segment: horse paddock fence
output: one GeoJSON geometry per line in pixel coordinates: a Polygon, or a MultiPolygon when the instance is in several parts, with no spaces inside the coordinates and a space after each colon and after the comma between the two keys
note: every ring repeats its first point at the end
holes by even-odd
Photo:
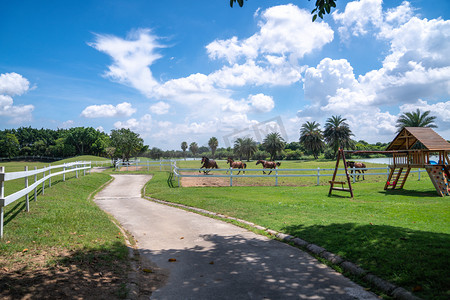
{"type": "MultiPolygon", "coordinates": [[[[172,165],[172,172],[177,177],[178,185],[181,188],[180,178],[229,178],[229,186],[232,187],[234,178],[273,178],[275,187],[279,185],[278,178],[293,178],[308,177],[315,178],[316,185],[320,185],[320,179],[323,177],[332,177],[333,175],[334,168],[321,168],[319,167],[315,169],[282,169],[278,168],[274,169],[212,169],[182,168],[177,167],[175,161],[172,165]],[[243,174],[242,171],[249,172],[257,172],[260,174],[243,174]],[[195,172],[196,170],[200,174],[182,174],[188,172],[195,172]],[[205,175],[204,172],[212,172],[221,174],[211,174],[205,175]],[[262,170],[267,173],[271,171],[273,172],[270,174],[262,174],[262,170]],[[285,174],[285,172],[289,172],[291,174],[285,174]],[[239,175],[236,173],[241,172],[239,175]]],[[[388,178],[390,171],[389,165],[388,167],[368,168],[364,168],[365,171],[373,171],[375,172],[356,173],[362,169],[354,168],[347,168],[354,184],[355,184],[357,176],[385,176],[388,178]]],[[[410,172],[410,174],[414,173],[418,173],[418,180],[421,180],[421,172],[427,172],[424,170],[419,169],[410,172]]],[[[336,175],[338,177],[345,177],[346,176],[344,167],[337,170],[343,172],[336,175]]]]}
{"type": "Polygon", "coordinates": [[[62,174],[64,182],[67,173],[75,172],[76,179],[79,175],[79,172],[83,171],[83,175],[86,175],[86,169],[90,174],[91,162],[73,162],[71,163],[67,163],[60,165],[53,165],[39,169],[36,167],[32,170],[28,170],[27,166],[24,167],[24,171],[6,173],[5,167],[0,167],[0,238],[3,238],[4,207],[16,201],[25,196],[26,204],[26,211],[29,212],[29,194],[34,192],[34,201],[37,201],[37,189],[42,183],[42,194],[45,194],[45,182],[48,181],[48,186],[51,187],[51,178],[62,174]],[[9,195],[5,196],[5,182],[22,178],[24,179],[24,188],[9,195]],[[34,182],[30,185],[29,180],[29,176],[34,176],[34,182]],[[62,171],[53,172],[51,171],[57,169],[62,169],[62,171]],[[38,174],[42,174],[42,178],[38,179],[38,174]]]}

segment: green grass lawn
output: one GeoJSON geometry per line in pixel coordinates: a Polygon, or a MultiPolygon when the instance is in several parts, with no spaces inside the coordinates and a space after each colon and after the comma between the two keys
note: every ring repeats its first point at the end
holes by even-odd
{"type": "MultiPolygon", "coordinates": [[[[66,181],[62,183],[62,178],[54,178],[51,187],[46,184],[44,196],[40,187],[38,191],[37,201],[30,201],[30,211],[26,213],[24,197],[5,207],[4,216],[4,236],[0,243],[0,270],[14,270],[19,265],[24,265],[24,271],[36,268],[36,258],[45,257],[44,267],[65,266],[69,268],[76,265],[79,270],[91,270],[93,274],[100,272],[107,273],[116,278],[122,278],[119,283],[115,282],[109,287],[123,294],[122,284],[127,275],[128,255],[128,250],[123,236],[107,214],[100,209],[89,196],[110,180],[110,175],[99,173],[92,173],[75,179],[74,175],[66,176],[66,181]]],[[[12,162],[6,164],[6,171],[22,171],[24,165],[41,167],[49,164],[33,163],[16,163],[12,162]]],[[[19,189],[23,188],[23,179],[5,182],[6,195],[19,189]]],[[[8,273],[2,273],[2,284],[11,285],[16,291],[18,296],[23,296],[17,289],[21,290],[20,285],[16,286],[8,273]]],[[[30,199],[34,200],[31,192],[30,199]]]]}
{"type": "MultiPolygon", "coordinates": [[[[168,173],[157,172],[146,188],[146,196],[200,208],[247,220],[268,228],[296,236],[321,246],[357,264],[382,278],[416,293],[420,297],[428,299],[449,299],[450,270],[448,260],[450,252],[450,197],[438,197],[434,188],[426,173],[422,174],[421,182],[417,180],[417,176],[409,178],[403,190],[383,191],[385,176],[375,179],[370,177],[354,184],[355,199],[350,199],[348,193],[336,192],[328,198],[329,184],[315,185],[315,179],[308,178],[309,186],[262,186],[170,188],[167,181],[168,173]]],[[[334,162],[287,163],[283,162],[281,166],[291,166],[296,165],[300,168],[334,165],[334,162]]],[[[200,162],[179,162],[182,167],[198,166],[200,162]]],[[[306,185],[304,178],[289,180],[298,180],[299,185],[306,185]]],[[[172,185],[177,186],[177,181],[173,180],[172,185]]]]}

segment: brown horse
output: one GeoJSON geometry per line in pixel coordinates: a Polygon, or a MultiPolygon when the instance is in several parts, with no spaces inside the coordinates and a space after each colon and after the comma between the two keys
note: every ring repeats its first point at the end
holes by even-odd
{"type": "MultiPolygon", "coordinates": [[[[271,169],[277,169],[275,168],[281,165],[281,163],[280,162],[268,161],[262,160],[258,160],[255,165],[262,164],[264,169],[268,168],[271,169]]],[[[267,174],[269,175],[271,174],[272,170],[267,174]]],[[[263,174],[266,174],[264,171],[263,170],[263,174]]]]}
{"type": "MultiPolygon", "coordinates": [[[[247,165],[241,161],[235,161],[231,158],[228,158],[227,160],[227,164],[230,164],[230,168],[233,169],[245,169],[247,165]]],[[[243,170],[243,174],[245,174],[245,170],[243,170]]],[[[236,174],[239,175],[240,171],[236,174]]],[[[228,170],[226,173],[228,174],[228,170]]]]}
{"type": "MultiPolygon", "coordinates": [[[[217,169],[219,168],[215,160],[210,159],[204,156],[203,156],[201,161],[202,165],[200,169],[203,168],[208,169],[212,169],[216,168],[217,169]]],[[[204,174],[208,174],[209,172],[209,170],[205,170],[204,173],[204,174]]],[[[199,173],[201,172],[199,169],[199,173]]]]}
{"type": "Polygon", "coordinates": [[[359,181],[359,178],[362,171],[363,180],[365,179],[364,177],[364,173],[366,170],[366,166],[365,164],[361,162],[347,161],[347,168],[351,168],[351,173],[353,177],[353,167],[356,174],[357,171],[358,173],[357,178],[359,181]]]}

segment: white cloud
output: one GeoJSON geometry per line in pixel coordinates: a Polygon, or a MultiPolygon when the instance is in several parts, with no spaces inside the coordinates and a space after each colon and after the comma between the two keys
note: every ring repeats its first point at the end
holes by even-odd
{"type": "Polygon", "coordinates": [[[10,123],[20,123],[26,121],[30,121],[32,118],[32,112],[34,109],[34,105],[14,105],[12,96],[19,96],[25,93],[29,90],[29,82],[27,79],[16,73],[5,73],[0,75],[0,117],[8,118],[10,123]]]}
{"type": "Polygon", "coordinates": [[[383,17],[382,12],[382,0],[361,0],[347,3],[345,11],[341,13],[337,9],[332,15],[336,23],[343,24],[338,29],[339,32],[344,41],[350,37],[350,34],[354,36],[366,35],[371,26],[381,27],[383,17]]]}
{"type": "Polygon", "coordinates": [[[142,138],[148,137],[151,132],[153,127],[153,123],[152,118],[150,114],[146,114],[139,119],[139,120],[135,118],[132,118],[124,122],[118,121],[113,124],[116,129],[125,128],[129,129],[140,134],[142,138]]]}
{"type": "Polygon", "coordinates": [[[8,73],[0,74],[0,94],[12,96],[18,95],[22,95],[23,94],[29,90],[29,81],[21,75],[13,72],[14,73],[8,73]]]}
{"type": "Polygon", "coordinates": [[[157,103],[150,106],[150,108],[149,108],[152,113],[159,115],[167,114],[169,110],[170,106],[169,104],[161,101],[157,103]]]}
{"type": "Polygon", "coordinates": [[[235,63],[239,58],[254,60],[260,55],[269,54],[274,54],[278,56],[290,55],[298,59],[316,49],[320,49],[326,44],[333,40],[333,32],[327,23],[319,22],[311,22],[311,16],[309,12],[300,9],[292,4],[270,7],[261,13],[261,20],[258,24],[260,28],[258,32],[246,39],[239,41],[236,36],[226,40],[217,40],[206,46],[209,55],[211,59],[217,59],[224,58],[231,64],[235,63]]]}
{"type": "Polygon", "coordinates": [[[153,88],[159,84],[154,78],[149,67],[162,56],[156,53],[156,49],[164,47],[157,42],[158,38],[151,33],[149,29],[140,29],[130,33],[126,39],[122,39],[111,35],[96,35],[96,40],[89,45],[100,51],[110,55],[113,60],[113,64],[108,67],[109,71],[105,73],[105,76],[120,83],[131,86],[142,92],[144,95],[151,96],[153,88]]]}
{"type": "Polygon", "coordinates": [[[400,108],[401,113],[414,111],[419,108],[421,112],[430,111],[430,115],[437,117],[436,122],[439,128],[446,128],[450,129],[450,101],[443,102],[439,102],[434,104],[428,104],[428,102],[420,99],[415,103],[402,105],[400,108]]]}
{"type": "Polygon", "coordinates": [[[100,105],[94,105],[86,107],[82,112],[81,116],[88,118],[116,117],[124,116],[128,117],[135,113],[136,109],[132,108],[131,104],[127,102],[123,102],[115,106],[110,104],[100,105]]]}
{"type": "Polygon", "coordinates": [[[61,127],[64,128],[69,128],[73,126],[75,122],[72,120],[68,120],[63,122],[61,127]]]}
{"type": "Polygon", "coordinates": [[[258,112],[261,112],[266,113],[271,111],[275,106],[274,99],[270,96],[266,95],[259,93],[261,94],[251,95],[249,97],[250,103],[254,110],[258,112]]]}

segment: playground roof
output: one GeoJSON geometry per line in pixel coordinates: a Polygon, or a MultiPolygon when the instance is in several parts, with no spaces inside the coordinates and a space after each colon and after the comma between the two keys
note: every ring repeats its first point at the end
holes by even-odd
{"type": "Polygon", "coordinates": [[[404,127],[400,132],[390,144],[386,150],[409,150],[418,142],[422,143],[427,150],[432,151],[450,151],[450,143],[444,139],[431,128],[427,127],[404,127]]]}

